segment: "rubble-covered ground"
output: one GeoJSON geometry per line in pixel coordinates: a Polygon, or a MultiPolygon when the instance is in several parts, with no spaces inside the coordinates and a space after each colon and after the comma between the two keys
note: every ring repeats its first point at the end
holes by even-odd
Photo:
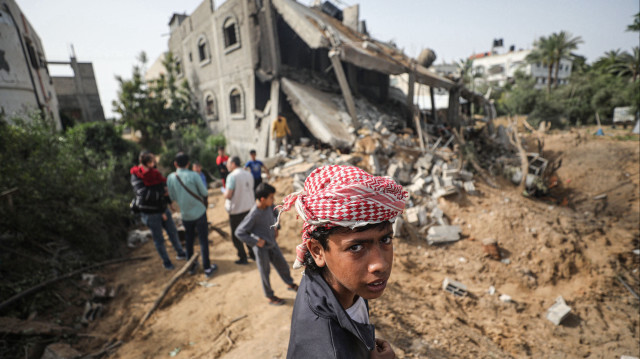
{"type": "MultiPolygon", "coordinates": [[[[548,197],[534,199],[523,197],[511,182],[496,177],[499,188],[488,187],[476,174],[473,192],[458,179],[452,194],[440,196],[432,183],[425,179],[419,195],[412,195],[411,206],[425,208],[417,222],[405,214],[405,225],[395,242],[394,268],[388,288],[380,299],[370,302],[372,322],[376,325],[377,335],[391,341],[398,358],[618,358],[623,355],[639,356],[640,327],[639,300],[622,283],[640,294],[640,222],[639,175],[640,152],[637,137],[627,141],[613,136],[595,137],[593,128],[550,133],[545,136],[544,157],[564,159],[556,174],[559,185],[552,189],[548,197]],[[447,244],[428,245],[429,229],[439,225],[456,225],[462,230],[460,239],[447,244]],[[561,295],[572,310],[557,327],[545,317],[548,310],[561,295]],[[464,284],[468,294],[462,298],[441,289],[445,277],[464,284]]],[[[286,299],[286,306],[270,307],[263,296],[256,265],[238,266],[232,262],[237,258],[231,242],[211,232],[211,257],[221,268],[209,281],[201,274],[181,278],[142,328],[133,331],[176,271],[164,271],[151,241],[132,250],[131,256],[150,255],[150,260],[126,263],[98,272],[110,287],[119,288],[117,295],[103,306],[102,313],[86,326],[86,336],[76,337],[71,346],[85,353],[98,352],[111,342],[117,358],[169,357],[186,358],[285,358],[288,340],[290,317],[294,296],[272,270],[271,280],[277,295],[286,299]]],[[[387,169],[402,156],[416,156],[415,149],[396,151],[393,158],[379,156],[377,164],[365,155],[367,142],[362,140],[349,157],[307,150],[307,158],[280,167],[272,180],[278,191],[277,200],[294,190],[301,173],[322,162],[354,162],[370,171],[373,164],[387,169]]],[[[293,262],[302,224],[291,211],[283,215],[279,243],[288,261],[293,262]]],[[[208,219],[214,225],[229,231],[221,193],[212,189],[208,219]]],[[[62,316],[59,324],[78,327],[83,308],[75,307],[62,316]]],[[[413,167],[407,188],[433,172],[425,171],[418,177],[413,167]]],[[[626,136],[626,132],[609,130],[605,133],[626,136]]],[[[302,273],[294,270],[294,280],[299,281],[302,273]]],[[[402,172],[401,163],[392,170],[402,172]]]]}

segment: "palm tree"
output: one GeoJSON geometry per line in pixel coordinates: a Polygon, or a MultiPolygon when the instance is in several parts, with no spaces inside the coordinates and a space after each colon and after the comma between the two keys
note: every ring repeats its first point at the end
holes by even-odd
{"type": "Polygon", "coordinates": [[[611,50],[607,51],[599,58],[593,63],[593,67],[598,70],[603,71],[608,71],[613,65],[617,64],[621,61],[620,57],[622,54],[622,49],[611,50]]]}
{"type": "Polygon", "coordinates": [[[633,48],[633,55],[625,51],[618,57],[617,61],[609,66],[609,70],[610,72],[622,77],[629,76],[631,77],[633,82],[637,82],[636,81],[640,72],[640,47],[637,46],[633,48]]]}
{"type": "Polygon", "coordinates": [[[554,46],[552,37],[541,36],[539,39],[534,42],[534,49],[526,56],[526,61],[530,63],[541,63],[548,68],[547,85],[547,92],[550,92],[551,87],[551,83],[552,69],[554,62],[554,46]]]}
{"type": "Polygon", "coordinates": [[[634,16],[634,20],[633,24],[628,25],[626,31],[633,32],[640,32],[640,12],[634,16]]]}
{"type": "Polygon", "coordinates": [[[560,31],[560,33],[554,33],[550,36],[553,40],[552,39],[553,53],[553,59],[555,67],[555,72],[554,76],[555,80],[555,88],[559,87],[558,86],[558,73],[559,69],[560,61],[564,59],[569,60],[574,56],[570,53],[578,48],[578,44],[583,43],[583,41],[580,36],[572,37],[571,33],[564,31],[560,31]]]}

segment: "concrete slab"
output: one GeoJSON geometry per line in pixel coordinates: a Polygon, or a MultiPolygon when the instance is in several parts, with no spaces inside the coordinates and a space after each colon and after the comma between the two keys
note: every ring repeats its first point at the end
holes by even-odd
{"type": "Polygon", "coordinates": [[[448,243],[458,241],[460,238],[461,228],[457,225],[441,225],[432,227],[428,230],[427,241],[429,245],[448,243]]]}
{"type": "Polygon", "coordinates": [[[463,297],[467,295],[467,286],[460,282],[455,281],[448,278],[445,278],[442,285],[443,289],[444,290],[455,295],[456,296],[463,297]]]}
{"type": "Polygon", "coordinates": [[[558,296],[554,304],[548,309],[547,313],[546,318],[557,326],[561,323],[564,318],[570,313],[571,309],[564,300],[562,296],[558,296]]]}

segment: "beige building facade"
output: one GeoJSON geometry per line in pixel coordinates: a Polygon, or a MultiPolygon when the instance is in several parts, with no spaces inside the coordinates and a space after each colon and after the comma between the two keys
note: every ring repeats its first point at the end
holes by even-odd
{"type": "Polygon", "coordinates": [[[9,121],[15,117],[26,119],[35,112],[41,112],[44,116],[52,121],[57,129],[61,129],[57,96],[47,66],[47,61],[42,43],[34,28],[29,22],[14,0],[1,0],[0,5],[0,115],[9,121]]]}
{"type": "Polygon", "coordinates": [[[253,148],[264,154],[268,135],[255,126],[255,76],[254,71],[257,61],[255,32],[249,14],[256,14],[255,1],[228,0],[216,10],[212,1],[203,1],[190,16],[174,14],[169,24],[170,28],[169,49],[176,59],[178,80],[187,79],[198,100],[202,115],[210,129],[214,132],[224,134],[227,139],[228,147],[227,151],[234,154],[246,154],[253,148]]]}

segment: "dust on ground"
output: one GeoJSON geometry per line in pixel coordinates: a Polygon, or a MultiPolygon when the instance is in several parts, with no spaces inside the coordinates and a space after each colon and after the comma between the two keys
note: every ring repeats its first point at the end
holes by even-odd
{"type": "MultiPolygon", "coordinates": [[[[639,256],[631,252],[640,247],[639,148],[637,139],[623,142],[610,136],[593,137],[593,127],[549,134],[546,138],[544,157],[563,156],[563,165],[558,172],[560,185],[549,199],[535,200],[522,197],[513,185],[503,182],[499,191],[477,182],[478,196],[463,195],[440,200],[439,205],[453,224],[462,225],[464,239],[447,246],[428,246],[426,241],[395,238],[394,267],[389,286],[382,298],[370,302],[372,323],[376,325],[376,334],[391,342],[399,358],[577,358],[616,358],[640,353],[639,301],[621,284],[620,278],[640,293],[639,256]],[[545,318],[546,312],[560,294],[572,309],[570,315],[557,327],[545,318]],[[468,285],[469,295],[461,299],[441,290],[445,276],[468,285]],[[486,238],[496,239],[508,264],[485,257],[481,241],[486,238]],[[502,293],[513,299],[505,303],[498,299],[502,293]],[[605,200],[592,199],[602,193],[608,194],[605,200]],[[487,293],[492,285],[496,294],[487,293]]],[[[276,295],[286,299],[286,306],[269,306],[263,295],[255,263],[245,266],[235,265],[236,255],[232,243],[211,231],[211,258],[221,269],[208,281],[201,273],[194,276],[185,275],[168,294],[160,307],[138,332],[132,334],[140,319],[149,309],[174,273],[163,269],[151,241],[132,251],[131,256],[151,255],[152,259],[142,262],[132,262],[106,269],[100,273],[110,284],[121,288],[118,296],[107,305],[103,317],[90,324],[86,332],[92,336],[80,339],[74,346],[85,352],[98,351],[107,339],[124,341],[113,357],[118,358],[174,357],[182,358],[285,358],[288,344],[290,317],[295,296],[272,270],[271,279],[276,295]]],[[[278,241],[286,259],[293,263],[295,245],[299,244],[301,223],[292,211],[282,215],[282,228],[278,241]]],[[[207,214],[211,224],[230,231],[221,195],[217,192],[209,197],[214,206],[207,214]]],[[[277,201],[292,191],[291,178],[281,178],[273,182],[278,191],[277,201]]],[[[296,283],[302,278],[299,270],[291,270],[296,283]]]]}

